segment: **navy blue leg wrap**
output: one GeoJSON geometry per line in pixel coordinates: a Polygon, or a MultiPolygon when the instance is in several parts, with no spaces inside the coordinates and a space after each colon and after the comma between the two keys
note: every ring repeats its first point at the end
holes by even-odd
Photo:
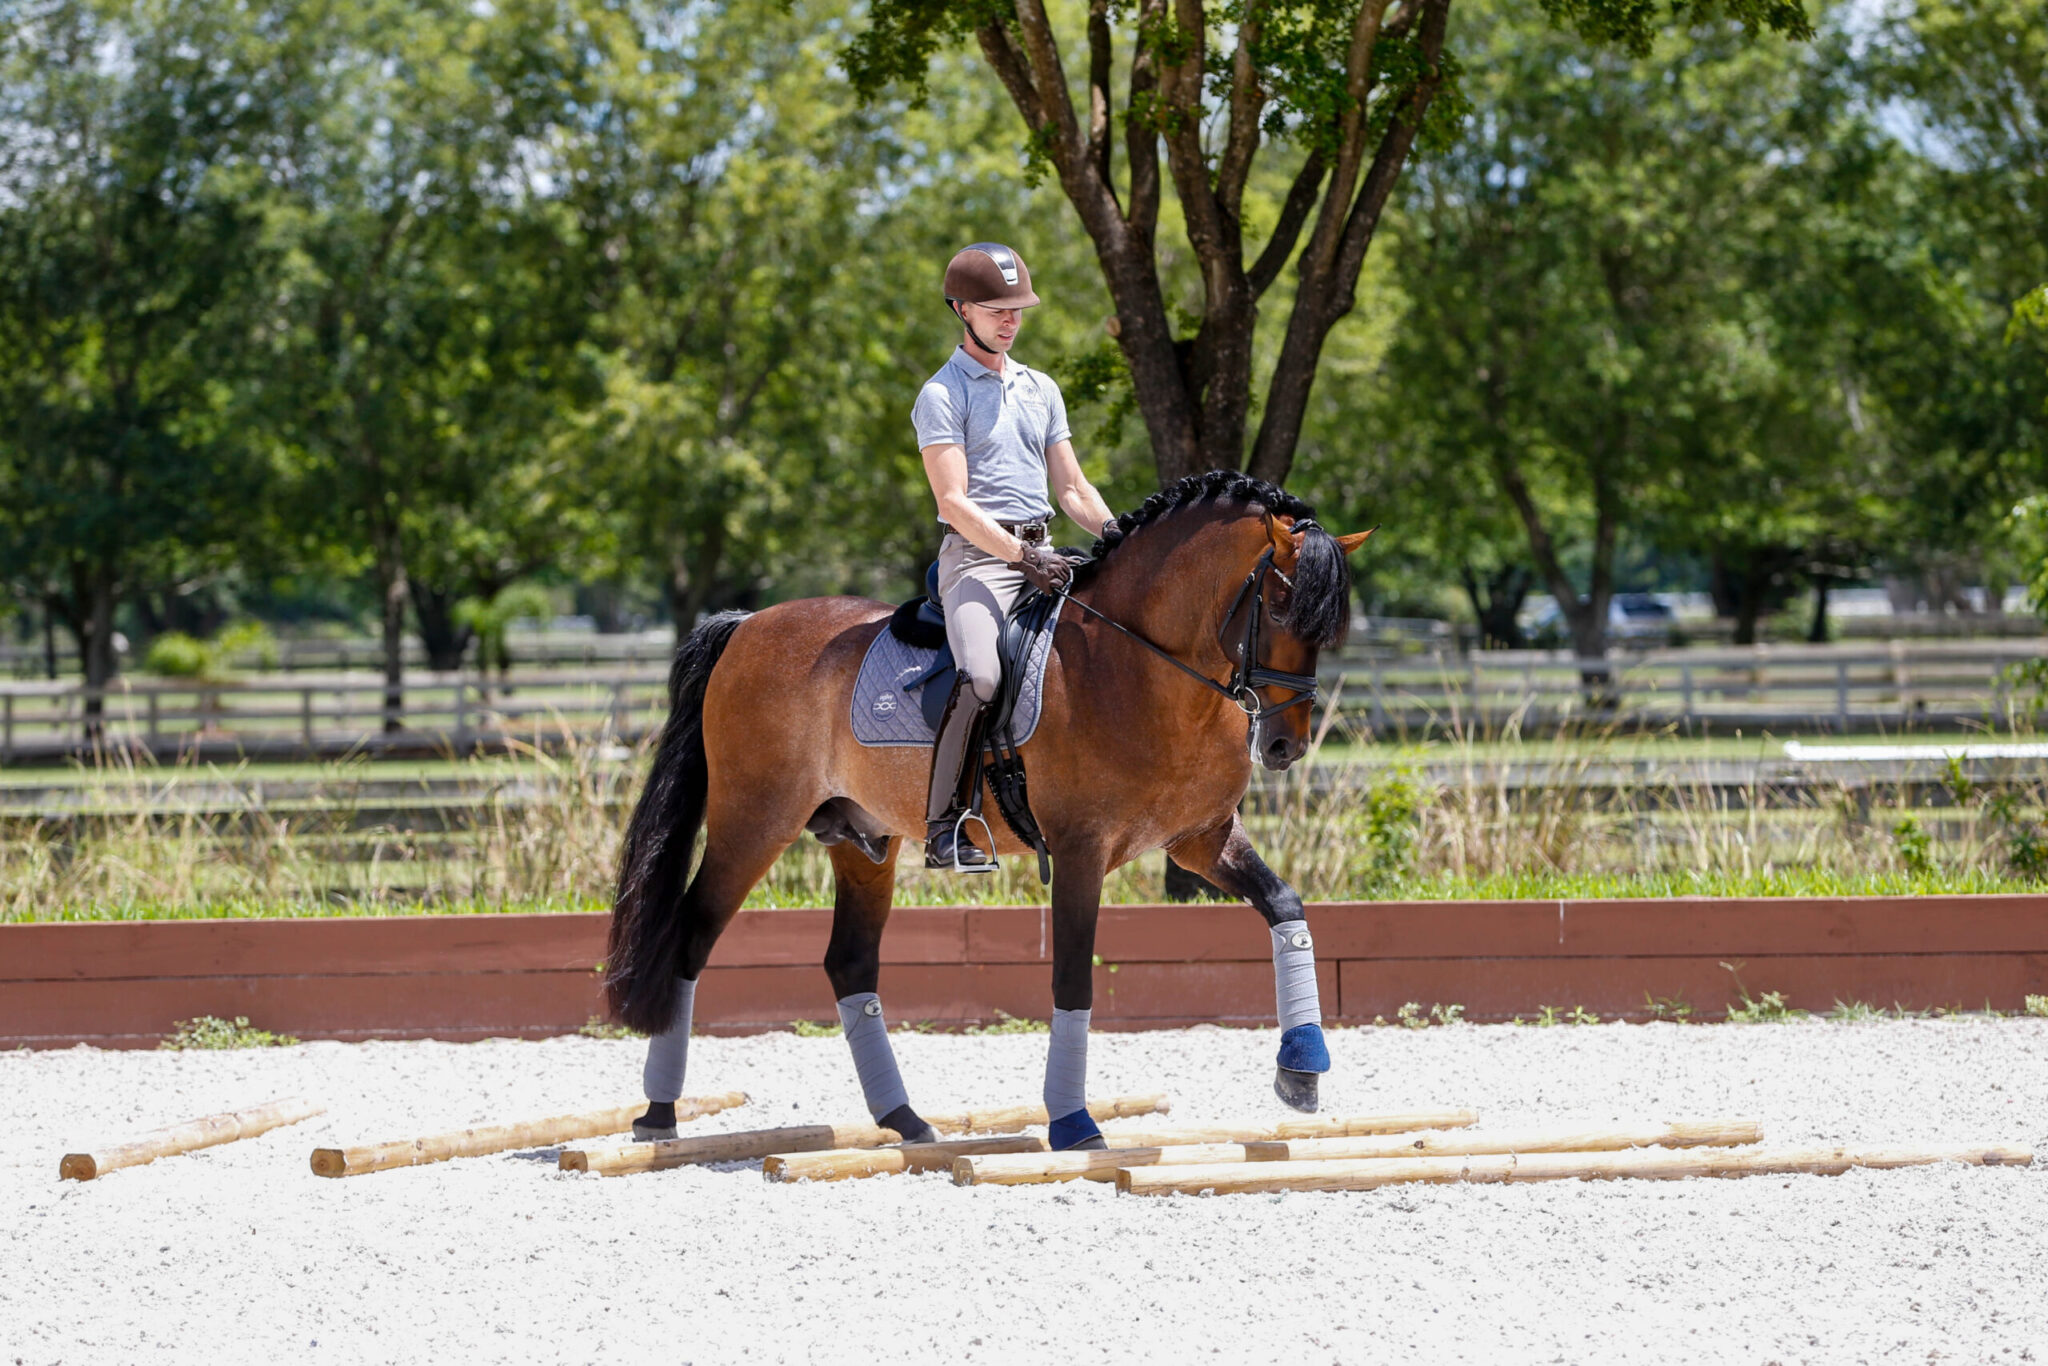
{"type": "Polygon", "coordinates": [[[1318,1073],[1330,1071],[1331,1063],[1322,1027],[1318,1024],[1301,1024],[1287,1029],[1283,1034],[1278,1056],[1278,1066],[1292,1071],[1318,1073]]]}
{"type": "Polygon", "coordinates": [[[1101,1130],[1085,1108],[1052,1120],[1049,1126],[1048,1145],[1054,1151],[1070,1151],[1081,1147],[1093,1139],[1100,1145],[1101,1130]]]}

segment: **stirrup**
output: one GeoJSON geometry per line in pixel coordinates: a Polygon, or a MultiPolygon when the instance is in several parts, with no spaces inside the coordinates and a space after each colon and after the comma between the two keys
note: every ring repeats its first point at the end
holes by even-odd
{"type": "Polygon", "coordinates": [[[942,869],[964,874],[979,874],[999,871],[999,862],[994,852],[994,837],[985,819],[974,809],[961,810],[952,826],[952,858],[950,863],[932,861],[931,850],[927,850],[926,867],[942,869]],[[988,842],[990,851],[986,856],[987,862],[969,865],[960,863],[960,855],[963,844],[975,847],[964,838],[964,827],[969,820],[979,825],[988,842]]]}

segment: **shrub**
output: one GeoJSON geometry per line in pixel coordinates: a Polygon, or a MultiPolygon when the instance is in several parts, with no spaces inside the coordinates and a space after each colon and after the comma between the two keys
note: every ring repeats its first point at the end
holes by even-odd
{"type": "Polygon", "coordinates": [[[208,1015],[174,1023],[174,1032],[160,1043],[160,1048],[172,1051],[197,1050],[222,1050],[290,1046],[300,1042],[295,1036],[275,1033],[252,1027],[247,1016],[237,1016],[231,1021],[208,1015]]]}
{"type": "Polygon", "coordinates": [[[214,670],[212,652],[205,643],[186,633],[173,631],[158,635],[149,644],[142,665],[144,672],[163,677],[192,678],[206,676],[214,670]]]}

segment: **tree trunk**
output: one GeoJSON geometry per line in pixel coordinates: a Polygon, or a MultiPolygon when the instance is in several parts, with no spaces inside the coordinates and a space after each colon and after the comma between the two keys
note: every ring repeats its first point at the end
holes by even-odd
{"type": "Polygon", "coordinates": [[[46,598],[43,603],[42,615],[45,673],[47,681],[55,682],[59,677],[56,638],[56,611],[51,601],[46,598]]]}
{"type": "Polygon", "coordinates": [[[383,709],[383,730],[388,734],[403,729],[403,695],[405,614],[410,595],[410,585],[396,531],[392,529],[380,535],[376,555],[381,602],[381,640],[385,686],[383,709]]]}
{"type": "Polygon", "coordinates": [[[686,561],[683,549],[679,546],[671,560],[668,577],[668,599],[677,642],[683,641],[695,627],[697,620],[709,606],[727,538],[725,522],[720,517],[705,527],[694,554],[686,561]]]}
{"type": "Polygon", "coordinates": [[[474,634],[472,626],[456,623],[454,612],[457,599],[455,591],[413,584],[410,595],[419,634],[431,670],[445,673],[459,670],[474,634]]]}
{"type": "Polygon", "coordinates": [[[1523,649],[1527,643],[1518,621],[1518,616],[1534,580],[1526,568],[1519,565],[1506,566],[1492,571],[1482,581],[1476,571],[1468,564],[1461,567],[1461,579],[1478,623],[1482,648],[1523,649]]]}
{"type": "Polygon", "coordinates": [[[79,648],[83,680],[87,693],[83,707],[83,737],[89,743],[98,744],[104,737],[104,692],[116,674],[118,663],[113,643],[113,624],[119,589],[110,574],[100,568],[73,567],[73,595],[65,613],[79,648]]]}
{"type": "Polygon", "coordinates": [[[1832,575],[1818,572],[1812,575],[1815,597],[1813,611],[1806,637],[1808,644],[1825,644],[1829,638],[1828,606],[1832,575]]]}

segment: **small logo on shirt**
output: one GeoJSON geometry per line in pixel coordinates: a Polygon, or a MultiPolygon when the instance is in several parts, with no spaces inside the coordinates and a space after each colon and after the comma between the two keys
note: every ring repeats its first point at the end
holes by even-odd
{"type": "Polygon", "coordinates": [[[877,718],[885,720],[891,718],[898,710],[898,702],[894,691],[884,691],[876,696],[871,705],[872,714],[877,718]]]}

